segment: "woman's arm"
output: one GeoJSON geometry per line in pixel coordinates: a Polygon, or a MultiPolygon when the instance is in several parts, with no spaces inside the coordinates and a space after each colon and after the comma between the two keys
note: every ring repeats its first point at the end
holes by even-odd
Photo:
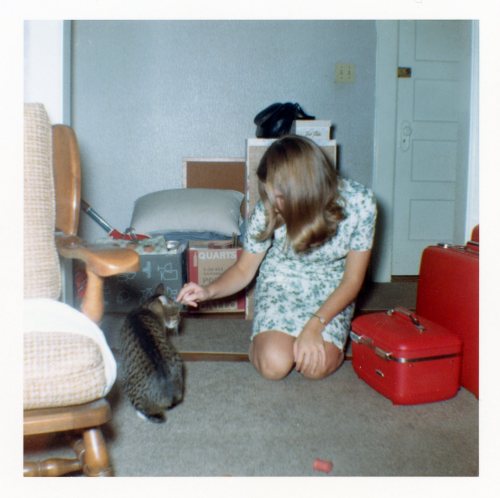
{"type": "MultiPolygon", "coordinates": [[[[346,258],[346,264],[343,277],[341,283],[332,293],[323,304],[315,313],[327,322],[331,320],[348,305],[355,300],[362,287],[370,259],[371,251],[350,251],[346,258]]],[[[319,322],[315,317],[311,317],[314,321],[319,322]]]]}
{"type": "MultiPolygon", "coordinates": [[[[362,286],[369,263],[371,251],[350,251],[347,256],[345,270],[341,283],[330,295],[322,305],[315,313],[319,317],[326,323],[330,321],[356,298],[362,286]]],[[[316,365],[323,367],[326,358],[324,345],[321,333],[324,327],[319,318],[312,316],[306,324],[294,344],[294,352],[297,371],[315,370],[316,365]]]]}
{"type": "Polygon", "coordinates": [[[236,293],[248,285],[254,277],[266,253],[254,254],[243,250],[238,260],[214,281],[207,286],[201,286],[192,282],[187,283],[181,290],[177,297],[177,301],[190,306],[197,307],[199,302],[220,298],[232,295],[236,293]]]}

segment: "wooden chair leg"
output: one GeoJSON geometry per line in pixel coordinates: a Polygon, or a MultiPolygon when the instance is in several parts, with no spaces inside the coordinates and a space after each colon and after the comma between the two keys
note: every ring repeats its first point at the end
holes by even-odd
{"type": "Polygon", "coordinates": [[[84,460],[83,471],[87,476],[94,477],[108,477],[112,476],[112,471],[104,438],[100,429],[98,428],[87,429],[83,434],[83,445],[84,449],[83,460],[84,460]]]}
{"type": "Polygon", "coordinates": [[[82,469],[82,463],[77,459],[52,458],[41,461],[24,461],[24,477],[55,477],[78,471],[82,469]]]}
{"type": "Polygon", "coordinates": [[[99,323],[103,315],[104,310],[103,291],[103,279],[98,275],[87,269],[87,281],[85,293],[81,306],[81,311],[95,323],[99,323]]]}

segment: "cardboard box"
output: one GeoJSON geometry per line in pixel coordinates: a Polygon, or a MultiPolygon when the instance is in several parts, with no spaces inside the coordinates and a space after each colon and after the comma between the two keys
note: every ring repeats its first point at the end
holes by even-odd
{"type": "Polygon", "coordinates": [[[244,193],[246,187],[245,183],[246,175],[246,164],[244,158],[184,158],[183,162],[184,176],[183,186],[187,188],[202,188],[225,189],[235,190],[244,193]]]}
{"type": "Polygon", "coordinates": [[[304,136],[316,141],[322,141],[330,139],[331,131],[331,121],[325,120],[295,120],[292,125],[292,133],[298,135],[304,136]]]}
{"type": "MultiPolygon", "coordinates": [[[[188,280],[203,285],[207,285],[216,279],[228,268],[234,264],[241,254],[243,248],[235,246],[233,241],[222,240],[220,241],[190,241],[188,248],[188,280]]],[[[199,308],[191,310],[200,313],[241,313],[245,312],[245,290],[233,296],[200,304],[199,308]]]]}
{"type": "MultiPolygon", "coordinates": [[[[246,163],[245,159],[216,158],[210,159],[185,158],[183,162],[184,168],[184,188],[224,189],[233,190],[246,194],[246,163]]],[[[241,206],[241,212],[242,216],[246,216],[246,197],[241,206]]]]}
{"type": "MultiPolygon", "coordinates": [[[[167,294],[174,298],[186,281],[186,255],[187,243],[181,243],[174,241],[167,241],[162,237],[156,237],[140,241],[127,241],[107,239],[98,241],[95,245],[101,245],[133,248],[140,256],[141,269],[135,273],[126,273],[104,279],[104,294],[105,312],[128,312],[142,303],[151,296],[159,282],[164,284],[167,294]]],[[[75,300],[78,304],[82,300],[85,286],[85,271],[80,267],[75,266],[75,300]]]]}

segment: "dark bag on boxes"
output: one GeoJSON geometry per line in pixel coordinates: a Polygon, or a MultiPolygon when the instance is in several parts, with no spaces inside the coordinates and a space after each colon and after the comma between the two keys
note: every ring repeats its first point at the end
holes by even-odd
{"type": "Polygon", "coordinates": [[[276,138],[289,133],[291,129],[294,120],[303,119],[313,120],[315,117],[306,114],[298,103],[289,103],[274,103],[258,113],[254,118],[254,122],[257,126],[256,131],[256,137],[261,138],[276,138]]]}

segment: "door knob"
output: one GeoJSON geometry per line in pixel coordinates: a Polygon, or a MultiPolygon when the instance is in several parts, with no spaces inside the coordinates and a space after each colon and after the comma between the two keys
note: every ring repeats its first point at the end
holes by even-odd
{"type": "Polygon", "coordinates": [[[412,128],[410,123],[406,121],[404,121],[401,125],[401,132],[400,147],[403,151],[407,151],[409,149],[410,145],[410,137],[412,133],[412,128]]]}

